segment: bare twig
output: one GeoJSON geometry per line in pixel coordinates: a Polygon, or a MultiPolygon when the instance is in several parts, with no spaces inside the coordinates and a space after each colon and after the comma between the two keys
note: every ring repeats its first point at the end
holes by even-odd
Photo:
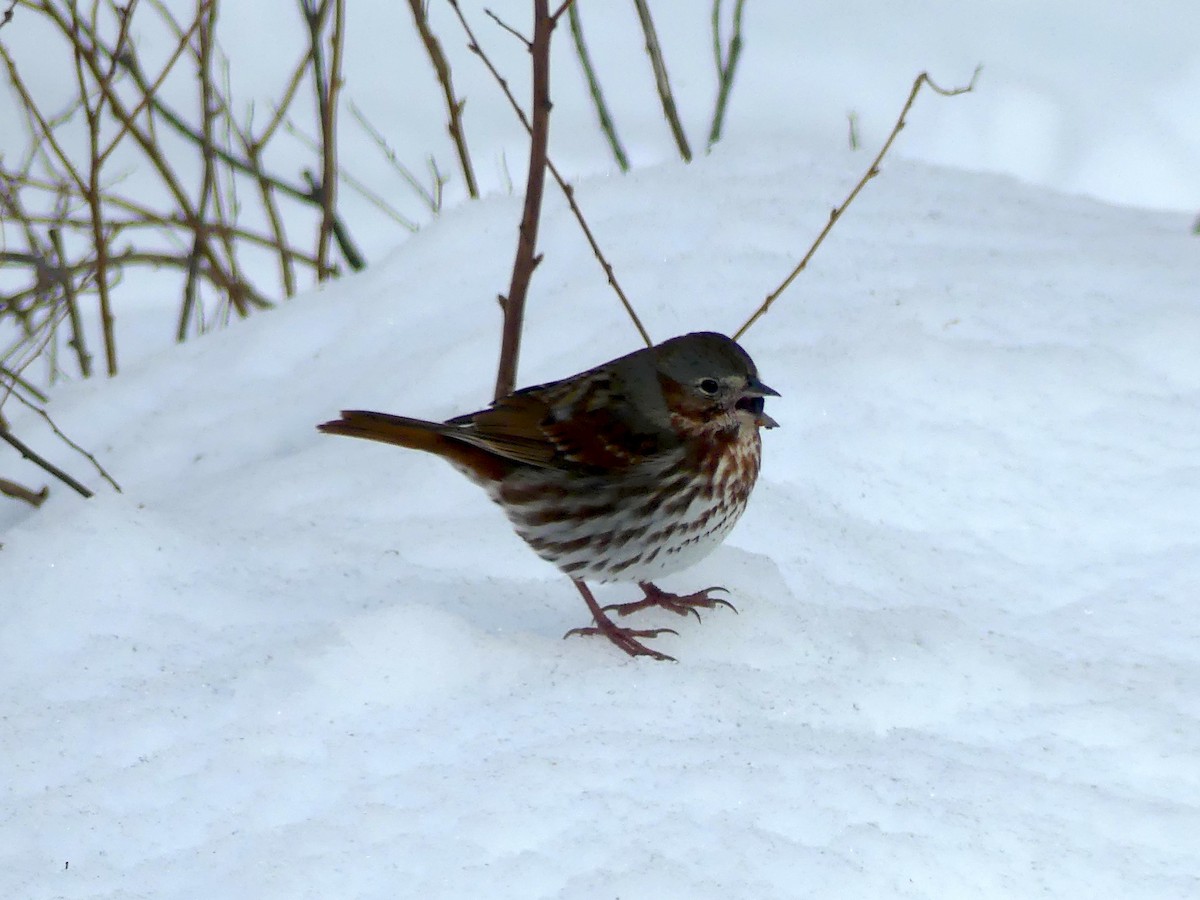
{"type": "MultiPolygon", "coordinates": [[[[562,191],[597,260],[605,272],[607,279],[625,310],[647,346],[653,343],[635,310],[616,278],[614,269],[605,256],[587,222],[575,198],[573,189],[556,167],[551,159],[547,156],[547,167],[562,191]]],[[[513,94],[506,80],[499,72],[478,42],[458,4],[458,0],[448,0],[458,17],[468,39],[468,49],[479,57],[501,89],[526,131],[532,133],[532,127],[528,117],[513,94]]]]}
{"type": "MultiPolygon", "coordinates": [[[[19,393],[13,393],[16,399],[39,416],[53,432],[57,438],[90,461],[98,474],[118,492],[122,492],[121,487],[104,468],[98,461],[94,455],[86,450],[62,432],[47,411],[40,406],[33,404],[19,393]]],[[[8,426],[0,419],[0,429],[8,426]]]]}
{"type": "Polygon", "coordinates": [[[657,88],[666,118],[682,158],[689,163],[693,156],[677,111],[657,33],[646,0],[634,0],[634,5],[637,11],[645,39],[647,53],[651,61],[657,88]]]}
{"type": "Polygon", "coordinates": [[[448,176],[443,176],[437,165],[436,159],[432,154],[427,157],[427,163],[430,173],[433,190],[433,200],[432,209],[435,214],[441,211],[443,204],[443,188],[448,182],[448,176]]]}
{"type": "Polygon", "coordinates": [[[742,32],[742,22],[745,0],[735,0],[732,22],[732,29],[727,52],[725,52],[721,37],[721,10],[722,0],[713,0],[712,26],[714,43],[714,52],[718,78],[718,92],[708,139],[708,150],[720,139],[728,101],[743,47],[742,32]]]}
{"type": "Polygon", "coordinates": [[[0,383],[7,382],[3,395],[0,399],[0,406],[3,406],[5,400],[15,389],[19,388],[32,396],[41,403],[45,403],[49,401],[48,395],[24,378],[19,372],[0,364],[0,383]]]}
{"type": "MultiPolygon", "coordinates": [[[[410,232],[415,232],[420,229],[418,224],[404,215],[381,196],[339,164],[337,168],[338,179],[370,202],[387,216],[410,232]]],[[[290,120],[285,123],[285,130],[314,151],[320,152],[320,144],[290,120]]],[[[422,188],[419,190],[428,205],[433,206],[433,196],[422,188]]]]}
{"type": "Polygon", "coordinates": [[[920,73],[914,81],[906,101],[888,137],[866,171],[840,205],[833,209],[825,225],[801,260],[777,288],[769,294],[758,308],[733,336],[735,340],[743,336],[757,320],[762,317],[805,268],[841,216],[870,180],[879,175],[881,163],[906,123],[906,119],[922,86],[926,85],[937,94],[947,97],[970,93],[974,88],[981,69],[977,66],[967,86],[947,89],[939,86],[924,72],[920,73]]]}
{"type": "Polygon", "coordinates": [[[514,37],[524,45],[527,51],[533,52],[533,46],[532,41],[517,30],[505,22],[495,13],[491,9],[485,8],[484,13],[490,18],[503,30],[504,30],[514,37]]]}
{"type": "Polygon", "coordinates": [[[0,421],[0,439],[14,447],[22,456],[65,484],[86,498],[93,496],[93,492],[62,470],[34,451],[11,432],[6,423],[0,421]]]}
{"type": "MultiPolygon", "coordinates": [[[[73,29],[55,8],[47,4],[43,8],[45,13],[74,44],[80,44],[84,63],[100,91],[101,97],[116,120],[127,127],[129,134],[138,145],[178,207],[185,221],[196,231],[201,231],[203,222],[189,198],[179,176],[165,157],[154,135],[146,127],[135,124],[128,109],[117,95],[112,81],[106,78],[94,31],[88,33],[82,28],[73,29]],[[91,38],[83,45],[83,35],[91,38]]],[[[201,245],[210,277],[225,294],[234,295],[245,290],[232,272],[228,271],[209,242],[203,241],[201,245]]],[[[106,49],[107,58],[123,63],[130,56],[106,49]]],[[[66,166],[86,195],[86,188],[71,165],[66,166]]],[[[201,7],[209,5],[213,0],[198,0],[201,7]]],[[[197,142],[203,145],[203,135],[197,142]]]]}
{"type": "Polygon", "coordinates": [[[11,0],[8,6],[0,16],[0,28],[2,28],[8,24],[13,19],[14,13],[18,0],[11,0]]]}
{"type": "Polygon", "coordinates": [[[470,198],[478,198],[479,193],[463,127],[462,116],[465,100],[456,98],[453,86],[451,68],[439,42],[429,23],[428,12],[423,0],[408,0],[414,21],[435,71],[438,82],[441,87],[448,117],[447,127],[454,144],[470,198]]]}
{"type": "MultiPolygon", "coordinates": [[[[439,182],[445,184],[440,175],[434,179],[434,186],[432,190],[425,187],[411,170],[401,162],[398,155],[381,132],[373,125],[362,110],[352,101],[348,101],[347,105],[352,117],[364,130],[379,149],[387,161],[400,176],[421,199],[424,204],[435,214],[440,211],[439,192],[439,182]]],[[[340,174],[345,179],[348,173],[342,170],[340,174]]]]}
{"type": "Polygon", "coordinates": [[[568,19],[577,55],[582,66],[592,100],[598,116],[600,126],[621,171],[626,173],[629,169],[628,158],[617,134],[615,125],[605,99],[596,74],[585,42],[577,4],[570,6],[568,19]]]}
{"type": "MultiPolygon", "coordinates": [[[[200,120],[202,175],[197,207],[197,217],[200,224],[209,221],[209,205],[215,199],[217,174],[213,122],[215,112],[213,104],[212,58],[213,32],[215,25],[215,8],[210,4],[199,7],[194,25],[199,45],[196,53],[197,79],[200,90],[200,120]]],[[[189,324],[195,316],[199,300],[199,278],[208,234],[206,228],[200,227],[194,230],[191,252],[188,257],[187,275],[184,287],[184,295],[176,330],[176,340],[182,342],[187,338],[189,324]]]]}
{"type": "Polygon", "coordinates": [[[534,0],[533,38],[530,44],[532,67],[532,89],[529,163],[524,204],[509,290],[503,299],[503,323],[501,349],[495,392],[497,400],[515,389],[525,305],[532,273],[540,261],[536,248],[547,160],[550,106],[550,43],[554,22],[550,16],[548,0],[534,0]]]}
{"type": "MultiPolygon", "coordinates": [[[[161,10],[175,27],[177,42],[176,47],[163,65],[157,78],[143,88],[139,102],[129,111],[128,120],[122,123],[101,155],[101,162],[105,161],[117,148],[128,131],[129,123],[134,122],[143,111],[152,108],[157,92],[189,45],[192,36],[202,25],[208,14],[208,9],[215,6],[216,0],[198,0],[197,16],[186,31],[179,27],[170,16],[169,11],[161,10]]],[[[128,27],[137,1],[132,0],[121,16],[121,33],[109,56],[108,65],[103,77],[106,83],[111,83],[120,66],[128,67],[134,58],[129,54],[125,45],[128,27]]],[[[96,28],[92,25],[86,32],[91,44],[83,45],[76,35],[73,42],[78,50],[91,54],[98,49],[96,28]]]]}
{"type": "MultiPolygon", "coordinates": [[[[178,134],[198,146],[203,146],[203,135],[176,111],[155,94],[155,87],[145,76],[132,53],[117,54],[92,33],[87,33],[97,53],[112,62],[129,75],[141,96],[150,98],[146,111],[152,111],[165,122],[178,134]]],[[[238,156],[226,148],[218,146],[212,150],[221,161],[237,171],[270,185],[273,189],[294,199],[324,208],[320,193],[264,171],[249,159],[238,156]]],[[[349,229],[335,212],[332,232],[350,269],[359,270],[365,267],[365,259],[350,235],[349,229]]],[[[298,86],[298,82],[308,67],[309,59],[306,54],[296,75],[295,74],[277,114],[280,119],[298,86]]],[[[259,150],[270,137],[273,128],[259,138],[259,150]]],[[[48,12],[47,15],[61,27],[60,19],[48,12]]],[[[198,0],[206,5],[214,0],[198,0]]],[[[177,33],[184,34],[184,30],[176,27],[177,33]]]]}
{"type": "MultiPolygon", "coordinates": [[[[34,491],[15,482],[5,479],[0,479],[0,493],[26,502],[35,507],[40,507],[49,496],[49,490],[47,486],[43,486],[39,491],[34,491]]],[[[0,22],[1,27],[4,22],[0,22]]]]}
{"type": "Polygon", "coordinates": [[[87,378],[92,375],[92,358],[87,349],[77,302],[73,279],[65,272],[66,258],[61,237],[61,231],[57,228],[50,228],[49,237],[55,252],[56,270],[66,306],[72,334],[67,343],[75,352],[82,377],[87,378]]]}
{"type": "MultiPolygon", "coordinates": [[[[92,239],[95,262],[93,277],[97,289],[107,372],[111,376],[117,375],[117,357],[107,258],[109,246],[105,231],[102,203],[101,171],[104,163],[100,145],[100,120],[103,108],[103,92],[93,105],[88,99],[89,93],[85,71],[83,43],[79,33],[81,23],[76,7],[72,5],[71,33],[78,89],[87,123],[89,158],[87,189],[85,193],[93,225],[92,239]]],[[[122,45],[127,34],[129,15],[135,3],[118,11],[120,26],[117,48],[118,56],[122,51],[122,45]]],[[[110,87],[112,72],[111,66],[106,74],[98,77],[110,87]]],[[[99,3],[95,2],[93,13],[98,11],[99,3]]]]}
{"type": "MultiPolygon", "coordinates": [[[[105,201],[112,207],[130,211],[136,217],[127,219],[110,216],[106,222],[111,237],[127,230],[147,228],[191,230],[189,224],[178,215],[164,215],[143,207],[129,199],[114,194],[105,196],[105,201]]],[[[223,239],[234,239],[268,249],[277,249],[281,245],[276,238],[263,235],[238,226],[220,222],[212,222],[205,225],[209,233],[223,239]]],[[[91,219],[86,217],[27,214],[28,223],[70,228],[74,230],[87,230],[91,228],[91,219]]],[[[283,245],[282,250],[289,258],[315,268],[316,260],[312,255],[283,245]]],[[[30,255],[8,253],[3,255],[7,261],[30,263],[34,262],[30,255]]],[[[62,271],[83,271],[90,267],[90,262],[82,266],[66,266],[64,260],[62,271]]],[[[126,255],[119,257],[126,262],[142,261],[126,255]]],[[[32,180],[27,183],[37,186],[37,182],[32,180]]]]}
{"type": "Polygon", "coordinates": [[[313,180],[314,192],[319,199],[322,215],[317,241],[318,279],[323,281],[332,271],[328,263],[329,242],[334,233],[337,173],[336,148],[336,125],[337,95],[341,86],[341,62],[344,45],[344,0],[307,0],[299,1],[309,31],[310,43],[309,53],[317,102],[317,115],[321,130],[321,177],[313,180]],[[326,70],[323,29],[332,10],[332,29],[330,39],[330,61],[326,70]]]}

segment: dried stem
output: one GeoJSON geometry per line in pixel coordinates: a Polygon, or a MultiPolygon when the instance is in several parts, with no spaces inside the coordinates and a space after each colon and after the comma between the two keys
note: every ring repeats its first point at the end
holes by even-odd
{"type": "Polygon", "coordinates": [[[692,158],[692,153],[677,111],[657,33],[646,0],[633,0],[637,11],[645,39],[647,53],[651,62],[658,92],[662,103],[664,113],[683,160],[690,162],[692,158]]]}
{"type": "MultiPolygon", "coordinates": [[[[200,102],[202,175],[197,207],[197,218],[201,224],[209,220],[209,206],[216,192],[216,161],[213,136],[213,116],[212,49],[215,14],[213,7],[202,2],[197,10],[196,25],[199,41],[196,57],[200,102]]],[[[194,230],[192,248],[188,258],[187,275],[184,288],[184,296],[176,331],[176,340],[181,342],[187,338],[189,324],[195,315],[199,300],[199,280],[207,233],[207,229],[202,226],[194,230]]]]}
{"type": "Polygon", "coordinates": [[[722,0],[713,0],[712,24],[715,60],[718,78],[718,93],[708,139],[708,150],[720,139],[729,98],[743,46],[742,33],[742,22],[745,0],[735,0],[732,22],[732,30],[727,53],[724,49],[721,38],[721,10],[722,0]]]}
{"type": "Polygon", "coordinates": [[[337,95],[341,86],[341,65],[344,43],[344,0],[315,0],[300,0],[300,5],[309,30],[310,46],[309,55],[317,100],[317,115],[321,132],[321,178],[313,179],[314,193],[318,198],[322,216],[317,240],[318,280],[325,280],[332,272],[328,260],[329,244],[335,230],[337,169],[336,150],[336,123],[337,95]],[[330,59],[327,70],[325,58],[323,31],[332,8],[332,31],[330,39],[330,59]]]}
{"type": "MultiPolygon", "coordinates": [[[[155,85],[148,81],[141,69],[134,54],[126,53],[119,56],[93,34],[89,34],[96,53],[114,64],[131,77],[143,100],[137,108],[151,111],[165,122],[178,134],[200,148],[204,143],[202,134],[171,107],[155,94],[155,85]]],[[[218,146],[212,149],[219,160],[236,171],[268,184],[280,193],[297,200],[324,208],[322,196],[313,190],[266,172],[248,157],[261,158],[260,154],[247,154],[247,158],[239,157],[228,149],[218,146]]],[[[365,259],[352,238],[346,225],[335,213],[332,231],[347,265],[355,271],[365,267],[365,259]]],[[[281,119],[310,63],[306,54],[277,111],[277,116],[281,119]]],[[[258,140],[257,145],[260,151],[273,134],[277,121],[258,140]]],[[[47,11],[48,16],[58,24],[59,19],[47,11]]],[[[248,135],[239,135],[243,141],[251,140],[248,135]]],[[[184,30],[176,28],[177,32],[182,35],[184,30]]],[[[200,0],[206,4],[214,0],[200,0]]]]}
{"type": "MultiPolygon", "coordinates": [[[[337,170],[338,181],[343,182],[346,187],[352,189],[390,218],[410,232],[416,232],[419,228],[418,224],[401,213],[381,196],[339,164],[337,170]]],[[[289,120],[285,125],[285,130],[314,151],[320,152],[320,143],[314,139],[289,120]]],[[[430,205],[434,197],[422,188],[418,192],[430,205]]]]}
{"type": "Polygon", "coordinates": [[[448,118],[447,127],[454,144],[469,196],[478,199],[479,193],[462,122],[462,112],[466,101],[457,98],[453,89],[451,67],[436,36],[431,29],[424,0],[408,0],[415,24],[434,68],[446,105],[448,118]]]}
{"type": "Polygon", "coordinates": [[[50,228],[49,237],[55,252],[55,268],[67,308],[71,331],[68,344],[75,352],[81,374],[85,379],[92,376],[92,358],[86,346],[73,280],[65,269],[66,261],[60,228],[50,228]]]}
{"type": "Polygon", "coordinates": [[[600,126],[619,167],[622,172],[627,172],[630,168],[627,155],[617,134],[616,128],[602,91],[585,42],[577,4],[570,6],[568,19],[577,55],[582,66],[592,100],[598,116],[600,126]]]}
{"type": "MultiPolygon", "coordinates": [[[[381,132],[373,125],[362,110],[352,101],[348,101],[348,108],[353,118],[363,129],[375,144],[390,165],[419,197],[432,213],[437,214],[441,210],[440,188],[446,180],[439,175],[434,177],[432,189],[425,187],[411,170],[401,162],[398,155],[381,132]]],[[[389,214],[415,230],[415,225],[388,206],[389,214]]],[[[340,176],[347,179],[347,174],[343,169],[340,176]]]]}
{"type": "MultiPolygon", "coordinates": [[[[0,493],[13,498],[25,501],[36,508],[42,505],[49,495],[49,487],[43,486],[38,492],[6,479],[0,479],[0,493]]],[[[4,25],[4,21],[0,21],[0,26],[4,25]]]]}
{"type": "Polygon", "coordinates": [[[502,299],[503,323],[500,357],[495,392],[496,399],[511,393],[515,388],[526,300],[533,271],[540,261],[536,248],[547,161],[550,108],[550,43],[554,22],[550,15],[548,0],[534,0],[534,24],[530,50],[532,66],[532,89],[529,163],[524,204],[509,290],[502,299]]]}
{"type": "Polygon", "coordinates": [[[53,432],[57,438],[90,461],[98,474],[118,492],[123,492],[120,486],[96,459],[94,455],[86,450],[62,432],[52,418],[44,408],[32,403],[19,393],[13,393],[16,399],[39,416],[53,432]]]}
{"type": "Polygon", "coordinates": [[[914,81],[906,101],[888,137],[866,171],[842,203],[831,211],[829,218],[819,234],[801,260],[777,288],[769,294],[758,308],[733,336],[735,340],[743,336],[757,320],[762,317],[805,268],[841,216],[870,180],[876,177],[880,171],[879,166],[906,123],[906,119],[922,86],[926,85],[937,94],[948,97],[972,92],[981,69],[977,66],[967,86],[948,89],[938,86],[925,71],[920,73],[914,81]]]}
{"type": "MultiPolygon", "coordinates": [[[[103,161],[100,146],[100,121],[103,105],[103,92],[94,105],[88,100],[89,93],[85,71],[82,40],[79,33],[80,22],[76,8],[72,6],[72,36],[77,83],[87,124],[89,155],[88,181],[85,193],[93,224],[92,237],[95,260],[93,275],[98,295],[107,373],[111,376],[117,375],[117,358],[113,315],[109,287],[108,264],[108,241],[105,234],[101,194],[101,172],[103,161]]],[[[118,12],[121,23],[117,49],[118,55],[127,32],[129,14],[133,7],[134,3],[118,12]]],[[[102,81],[111,86],[111,68],[102,81]]],[[[98,0],[93,5],[93,22],[99,7],[98,0]]]]}
{"type": "MultiPolygon", "coordinates": [[[[101,96],[116,119],[127,128],[129,134],[142,150],[180,210],[184,219],[197,235],[199,247],[208,268],[209,276],[226,294],[235,294],[241,289],[234,274],[227,270],[209,242],[203,239],[203,220],[189,199],[180,179],[163,154],[153,134],[146,128],[136,124],[129,111],[117,96],[111,81],[104,76],[99,53],[95,52],[95,40],[84,43],[81,35],[82,29],[72,29],[54,8],[45,3],[43,9],[46,15],[57,22],[64,34],[69,36],[80,51],[87,68],[100,90],[101,96]]],[[[125,60],[128,56],[116,51],[109,51],[109,59],[125,60]]],[[[213,0],[200,0],[201,9],[210,4],[213,0]]],[[[204,144],[202,135],[199,144],[204,144]]]]}
{"type": "MultiPolygon", "coordinates": [[[[628,315],[644,341],[649,347],[653,343],[635,310],[616,278],[614,270],[601,249],[574,195],[574,189],[561,174],[551,159],[547,156],[547,167],[562,191],[608,281],[628,315]]],[[[468,39],[468,49],[479,57],[501,89],[526,131],[532,133],[532,127],[528,117],[513,94],[505,78],[501,75],[476,39],[456,0],[448,0],[458,17],[468,39]]]]}
{"type": "Polygon", "coordinates": [[[26,459],[33,463],[86,498],[93,496],[92,492],[64,471],[47,460],[15,436],[9,429],[6,422],[0,419],[0,439],[11,445],[15,449],[26,459]]]}

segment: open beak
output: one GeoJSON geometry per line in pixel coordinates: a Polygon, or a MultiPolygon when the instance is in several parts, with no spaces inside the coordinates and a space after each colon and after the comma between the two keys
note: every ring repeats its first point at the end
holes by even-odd
{"type": "Polygon", "coordinates": [[[748,381],[736,406],[752,414],[757,425],[767,428],[773,428],[778,427],[778,423],[771,417],[764,412],[764,396],[780,396],[778,392],[763,383],[756,377],[751,377],[748,381]]]}
{"type": "Polygon", "coordinates": [[[755,375],[748,379],[744,394],[748,396],[780,396],[779,392],[761,382],[755,375]]]}

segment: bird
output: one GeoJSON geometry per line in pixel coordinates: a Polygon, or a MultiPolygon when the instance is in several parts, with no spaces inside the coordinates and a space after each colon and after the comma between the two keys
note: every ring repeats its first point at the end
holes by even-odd
{"type": "Polygon", "coordinates": [[[675,660],[644,642],[674,629],[636,629],[619,626],[608,613],[622,616],[656,607],[685,616],[732,603],[712,594],[726,589],[715,586],[681,596],[658,588],[654,581],[694,564],[720,545],[743,513],[761,467],[761,429],[779,425],[764,410],[764,397],[780,395],[761,381],[751,356],[734,340],[716,332],[693,332],[638,350],[562,380],[526,387],[495,400],[488,408],[439,422],[363,410],[343,410],[339,418],[316,426],[322,433],[355,437],[427,452],[441,457],[482,488],[501,507],[518,535],[538,554],[570,578],[588,606],[592,623],[563,635],[600,635],[630,656],[675,660]],[[586,582],[635,582],[645,594],[641,600],[600,607],[586,582]]]}

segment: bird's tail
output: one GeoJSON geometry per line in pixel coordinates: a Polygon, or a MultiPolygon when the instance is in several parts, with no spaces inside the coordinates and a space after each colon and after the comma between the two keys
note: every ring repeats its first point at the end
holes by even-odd
{"type": "Polygon", "coordinates": [[[446,459],[475,481],[486,486],[501,479],[514,465],[511,461],[495,453],[455,437],[457,430],[454,426],[378,412],[358,410],[341,411],[341,418],[316,426],[323,433],[348,436],[381,442],[432,453],[446,459]]]}
{"type": "Polygon", "coordinates": [[[434,453],[443,453],[447,439],[444,435],[447,426],[432,422],[384,413],[360,410],[343,410],[339,419],[326,422],[316,427],[324,433],[356,437],[434,453]]]}

